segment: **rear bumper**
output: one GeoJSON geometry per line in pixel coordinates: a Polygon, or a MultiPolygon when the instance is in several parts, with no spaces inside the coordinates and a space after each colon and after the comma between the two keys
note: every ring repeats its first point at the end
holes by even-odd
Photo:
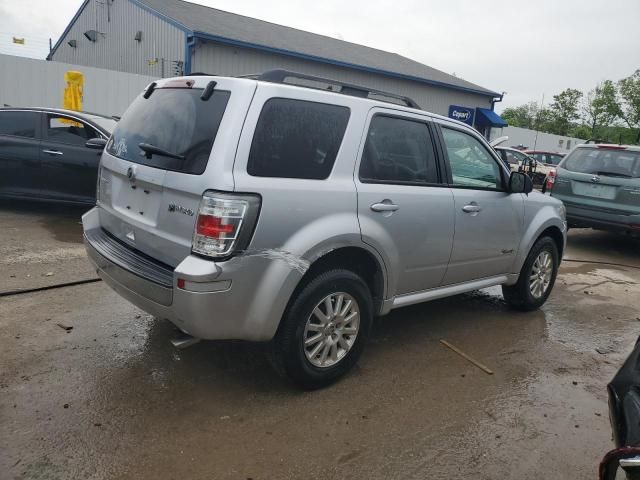
{"type": "Polygon", "coordinates": [[[268,298],[272,292],[275,297],[280,287],[276,282],[269,282],[270,292],[264,292],[261,281],[269,266],[268,260],[257,258],[245,258],[220,264],[195,256],[189,256],[174,269],[157,262],[110,237],[99,225],[97,208],[83,215],[84,239],[87,253],[99,276],[114,290],[123,297],[143,310],[159,318],[168,319],[183,331],[197,338],[208,339],[233,339],[257,341],[270,340],[275,333],[282,313],[273,298],[268,298]],[[185,281],[185,288],[178,288],[178,278],[185,281]],[[236,284],[232,281],[233,277],[243,279],[236,284]]]}
{"type": "Polygon", "coordinates": [[[640,215],[626,215],[610,213],[597,210],[578,207],[565,203],[567,222],[570,227],[587,228],[593,228],[616,231],[627,231],[640,233],[640,215]]]}

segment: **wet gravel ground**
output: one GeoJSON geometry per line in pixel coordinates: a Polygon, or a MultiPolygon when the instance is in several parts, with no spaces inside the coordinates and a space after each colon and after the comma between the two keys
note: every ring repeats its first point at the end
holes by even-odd
{"type": "MultiPolygon", "coordinates": [[[[300,392],[274,374],[264,360],[264,346],[237,342],[203,342],[184,351],[175,351],[167,342],[176,332],[168,322],[157,321],[130,305],[101,283],[0,298],[0,478],[5,479],[165,479],[331,479],[461,479],[594,479],[599,459],[612,447],[605,386],[630,351],[640,331],[640,240],[586,230],[571,232],[566,258],[614,263],[619,265],[564,262],[551,298],[541,311],[522,314],[507,309],[497,288],[405,308],[376,321],[370,344],[354,372],[333,387],[317,392],[300,392]],[[490,376],[443,346],[438,340],[445,339],[494,370],[490,376]]],[[[0,291],[55,283],[93,276],[81,249],[80,209],[25,207],[0,203],[0,291]]]]}

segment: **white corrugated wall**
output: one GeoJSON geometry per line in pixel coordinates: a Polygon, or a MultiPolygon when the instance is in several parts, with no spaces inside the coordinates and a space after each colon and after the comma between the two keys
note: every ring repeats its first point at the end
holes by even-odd
{"type": "MultiPolygon", "coordinates": [[[[182,30],[155,16],[127,0],[90,0],[88,4],[64,38],[53,56],[53,60],[159,77],[173,75],[173,61],[178,60],[184,61],[185,34],[182,30]],[[82,33],[88,30],[101,31],[95,43],[86,39],[82,33]],[[142,31],[142,39],[138,43],[134,38],[137,31],[142,31]],[[77,45],[74,49],[68,45],[69,40],[75,40],[77,45]]],[[[193,56],[192,71],[212,73],[219,75],[239,75],[262,72],[276,68],[283,68],[325,77],[411,97],[424,109],[436,113],[447,115],[450,105],[491,108],[491,98],[486,96],[355,70],[284,55],[237,47],[212,42],[198,43],[193,56]]]]}
{"type": "Polygon", "coordinates": [[[447,116],[450,105],[491,108],[491,101],[490,97],[422,84],[417,82],[392,78],[377,74],[364,72],[283,55],[208,42],[197,44],[193,58],[192,71],[231,76],[258,73],[277,68],[281,68],[310,74],[411,97],[425,110],[447,116]]]}
{"type": "Polygon", "coordinates": [[[164,76],[174,76],[171,70],[173,61],[184,61],[185,41],[185,33],[181,30],[126,0],[90,0],[90,1],[62,41],[51,58],[56,61],[97,67],[152,76],[158,78],[163,76],[162,60],[164,59],[164,76]],[[83,34],[90,29],[100,31],[95,42],[89,41],[83,34]],[[141,31],[141,41],[134,40],[137,31],[141,31]],[[76,48],[69,46],[69,40],[76,40],[76,48]]]}
{"type": "Polygon", "coordinates": [[[64,72],[71,70],[78,70],[84,74],[84,93],[83,110],[108,115],[121,115],[132,101],[155,77],[56,62],[4,55],[0,55],[0,106],[7,105],[21,107],[40,107],[61,108],[63,104],[63,92],[65,87],[64,72]]]}
{"type": "MultiPolygon", "coordinates": [[[[185,33],[180,29],[146,11],[128,0],[91,0],[64,37],[52,60],[160,77],[173,75],[173,61],[178,60],[184,61],[185,33]],[[101,31],[95,43],[88,41],[82,33],[88,30],[101,31]],[[142,31],[142,39],[138,43],[134,38],[137,31],[142,31]],[[69,40],[75,40],[77,45],[74,49],[68,45],[69,40]],[[164,70],[161,66],[164,58],[164,70]]],[[[263,72],[270,69],[283,68],[330,78],[411,97],[424,109],[436,113],[447,115],[450,105],[491,108],[490,97],[430,85],[336,66],[284,55],[210,42],[198,44],[194,51],[192,71],[212,73],[220,75],[238,75],[263,72]]]]}
{"type": "Polygon", "coordinates": [[[573,137],[564,136],[546,133],[528,129],[511,126],[499,129],[495,128],[491,130],[491,140],[504,136],[509,136],[508,140],[501,144],[504,146],[523,146],[529,149],[533,149],[560,153],[566,153],[574,147],[575,145],[585,143],[586,140],[573,137]]]}

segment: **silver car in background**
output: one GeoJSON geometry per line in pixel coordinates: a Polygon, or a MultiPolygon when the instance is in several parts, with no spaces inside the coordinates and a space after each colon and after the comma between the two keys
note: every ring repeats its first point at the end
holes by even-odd
{"type": "Polygon", "coordinates": [[[99,176],[97,206],[83,217],[86,247],[99,275],[120,295],[156,317],[168,319],[186,334],[199,339],[236,339],[269,342],[273,364],[304,388],[319,388],[336,380],[355,364],[364,346],[374,317],[396,308],[500,284],[507,302],[521,311],[539,308],[550,294],[565,245],[564,208],[559,200],[533,192],[530,178],[518,172],[510,173],[481,135],[463,123],[420,110],[412,100],[324,79],[275,70],[254,79],[198,76],[157,80],[134,101],[119,123],[103,153],[99,176]],[[332,85],[332,91],[292,84],[298,79],[332,85]]]}

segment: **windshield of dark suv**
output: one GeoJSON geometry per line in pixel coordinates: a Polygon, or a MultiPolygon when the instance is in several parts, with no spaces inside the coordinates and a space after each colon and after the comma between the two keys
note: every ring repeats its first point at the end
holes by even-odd
{"type": "Polygon", "coordinates": [[[621,149],[597,148],[578,148],[572,152],[560,166],[565,169],[573,172],[607,176],[634,178],[640,177],[640,152],[632,151],[621,149]]]}
{"type": "Polygon", "coordinates": [[[117,125],[107,146],[108,153],[125,160],[158,168],[191,174],[200,174],[204,172],[213,144],[230,96],[228,91],[215,91],[206,101],[200,98],[204,89],[176,88],[156,88],[147,99],[142,95],[136,98],[117,125]]]}

